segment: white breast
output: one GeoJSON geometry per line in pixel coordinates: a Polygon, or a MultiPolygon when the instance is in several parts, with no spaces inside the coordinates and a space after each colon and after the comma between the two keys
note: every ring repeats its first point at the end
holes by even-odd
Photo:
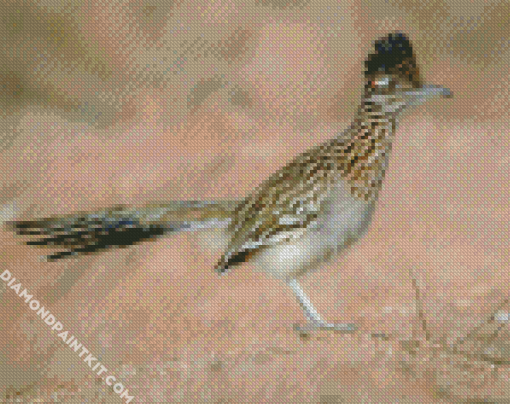
{"type": "Polygon", "coordinates": [[[315,225],[309,228],[302,238],[264,249],[256,254],[251,261],[255,264],[256,269],[267,272],[278,278],[285,279],[295,278],[320,266],[320,264],[344,249],[363,236],[367,229],[374,209],[374,204],[353,197],[348,187],[343,180],[338,182],[321,206],[321,212],[315,225]]]}

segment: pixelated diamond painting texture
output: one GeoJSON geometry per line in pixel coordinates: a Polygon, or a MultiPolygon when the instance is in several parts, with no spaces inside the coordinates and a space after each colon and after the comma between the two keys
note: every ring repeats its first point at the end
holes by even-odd
{"type": "MultiPolygon", "coordinates": [[[[0,5],[0,214],[1,222],[100,209],[112,205],[140,205],[155,201],[233,199],[243,197],[295,155],[338,134],[349,126],[363,90],[363,63],[377,38],[395,31],[405,32],[412,42],[423,79],[452,89],[454,99],[434,101],[409,113],[400,122],[384,184],[370,229],[360,242],[301,281],[317,308],[328,320],[354,322],[360,327],[354,334],[318,332],[302,339],[291,326],[305,317],[285,284],[244,264],[221,278],[212,270],[222,252],[214,247],[215,232],[182,233],[125,248],[51,263],[40,260],[47,251],[26,246],[10,231],[0,231],[0,272],[9,271],[122,383],[137,402],[158,403],[391,403],[510,402],[509,256],[510,178],[509,84],[510,76],[510,6],[507,1],[393,0],[276,0],[3,1],[0,5]]],[[[127,402],[59,338],[3,280],[0,284],[0,402],[122,403],[127,402]]]]}

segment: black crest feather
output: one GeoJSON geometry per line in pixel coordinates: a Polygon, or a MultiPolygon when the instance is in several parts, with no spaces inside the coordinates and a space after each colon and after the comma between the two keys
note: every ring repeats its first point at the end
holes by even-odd
{"type": "Polygon", "coordinates": [[[366,67],[366,76],[371,75],[377,72],[390,72],[407,61],[414,59],[412,47],[410,41],[405,34],[398,32],[391,33],[375,42],[375,49],[374,53],[369,55],[365,63],[366,67]]]}

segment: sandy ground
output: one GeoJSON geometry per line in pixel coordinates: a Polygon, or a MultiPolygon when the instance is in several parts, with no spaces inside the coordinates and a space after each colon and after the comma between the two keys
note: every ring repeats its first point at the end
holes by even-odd
{"type": "MultiPolygon", "coordinates": [[[[0,216],[8,220],[96,209],[115,204],[137,204],[174,199],[240,198],[294,155],[338,133],[349,124],[362,88],[362,63],[375,38],[399,29],[411,37],[425,81],[451,87],[456,98],[436,101],[411,113],[401,123],[377,212],[367,236],[350,251],[303,280],[303,287],[328,321],[357,323],[360,328],[355,334],[316,333],[301,339],[291,327],[305,318],[285,284],[250,270],[249,263],[220,278],[211,270],[221,251],[209,251],[197,234],[182,234],[133,247],[55,263],[40,262],[43,251],[25,246],[7,231],[0,232],[0,269],[10,271],[135,397],[133,402],[372,403],[510,402],[509,255],[509,39],[508,2],[429,1],[313,2],[266,0],[255,2],[220,0],[211,2],[93,2],[64,6],[10,2],[0,11],[0,36],[12,47],[1,48],[0,67],[0,216]]],[[[0,281],[0,402],[120,403],[124,401],[5,284],[0,281]]]]}

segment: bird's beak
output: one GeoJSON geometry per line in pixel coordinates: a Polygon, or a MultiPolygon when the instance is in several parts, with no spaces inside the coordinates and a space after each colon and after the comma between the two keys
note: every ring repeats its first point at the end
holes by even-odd
{"type": "Polygon", "coordinates": [[[404,91],[403,95],[408,105],[419,105],[424,103],[429,100],[441,97],[448,98],[453,98],[453,92],[449,89],[441,86],[435,85],[423,85],[422,87],[404,91]]]}

